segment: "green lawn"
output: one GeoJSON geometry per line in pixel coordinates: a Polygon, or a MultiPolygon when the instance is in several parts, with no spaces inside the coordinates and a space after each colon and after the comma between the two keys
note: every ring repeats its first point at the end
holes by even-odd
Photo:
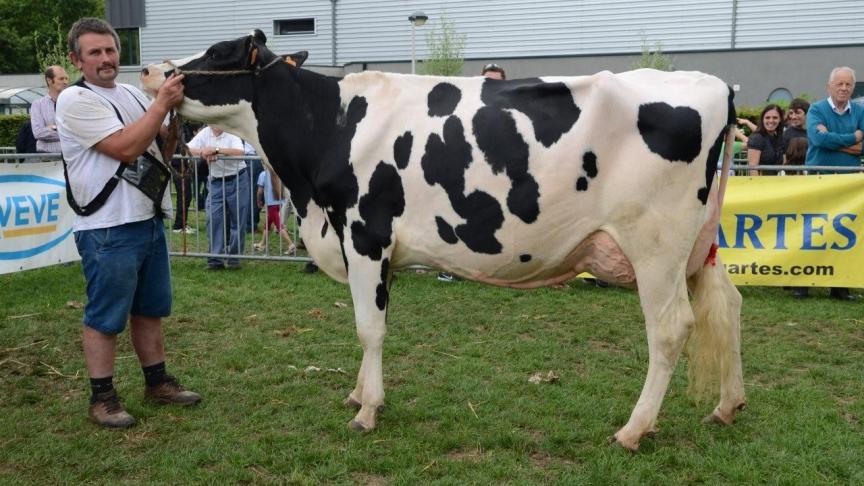
{"type": "Polygon", "coordinates": [[[515,291],[462,282],[446,284],[436,281],[434,273],[399,272],[393,286],[384,364],[387,404],[376,431],[360,436],[346,427],[354,412],[340,405],[354,384],[361,357],[348,289],[319,274],[303,274],[299,263],[246,262],[240,271],[206,272],[201,259],[173,259],[175,311],[167,321],[168,369],[205,397],[203,404],[191,409],[153,407],[143,401],[143,379],[126,333],[122,335],[115,381],[128,410],[140,423],[128,431],[101,430],[89,422],[86,413],[89,390],[79,342],[83,280],[78,264],[0,276],[0,484],[154,483],[449,484],[619,483],[646,484],[696,483],[861,484],[864,480],[864,303],[829,302],[824,291],[805,301],[795,301],[780,289],[744,288],[743,361],[749,403],[734,427],[705,426],[699,422],[714,404],[694,404],[686,395],[686,368],[679,365],[659,418],[660,434],[644,441],[637,455],[606,445],[606,438],[626,422],[643,383],[648,358],[642,318],[635,292],[616,289],[598,289],[575,280],[564,290],[515,291]],[[531,374],[553,370],[561,377],[557,383],[529,384],[531,374]]]}

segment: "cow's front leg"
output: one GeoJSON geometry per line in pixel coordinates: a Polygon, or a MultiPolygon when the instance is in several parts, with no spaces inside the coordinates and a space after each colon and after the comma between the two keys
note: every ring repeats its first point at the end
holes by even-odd
{"type": "Polygon", "coordinates": [[[358,413],[349,424],[350,429],[360,431],[369,431],[375,428],[377,413],[383,408],[384,398],[382,355],[383,342],[386,331],[386,311],[388,298],[389,270],[389,259],[383,258],[380,262],[362,256],[349,260],[349,280],[354,306],[357,332],[363,349],[363,356],[355,388],[346,400],[346,404],[359,407],[358,413]]]}

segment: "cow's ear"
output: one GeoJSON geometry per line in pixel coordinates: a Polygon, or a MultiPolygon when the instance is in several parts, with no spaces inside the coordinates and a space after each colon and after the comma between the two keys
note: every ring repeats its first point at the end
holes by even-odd
{"type": "Polygon", "coordinates": [[[256,29],[252,32],[251,36],[254,41],[257,45],[262,45],[266,44],[267,40],[267,38],[263,31],[260,30],[260,29],[256,29]]]}
{"type": "Polygon", "coordinates": [[[308,57],[308,51],[299,51],[292,54],[285,54],[281,56],[285,61],[287,63],[299,68],[305,61],[308,57]]]}

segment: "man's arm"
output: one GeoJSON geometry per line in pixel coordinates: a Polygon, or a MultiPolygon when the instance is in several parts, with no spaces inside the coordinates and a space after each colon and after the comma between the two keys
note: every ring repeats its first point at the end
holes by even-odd
{"type": "Polygon", "coordinates": [[[53,118],[49,112],[47,104],[44,100],[50,99],[46,98],[41,98],[31,106],[31,125],[33,134],[36,139],[45,142],[58,142],[59,138],[53,118]]]}
{"type": "Polygon", "coordinates": [[[858,130],[854,133],[838,133],[832,132],[827,129],[827,123],[820,110],[811,108],[808,112],[807,119],[807,133],[809,144],[821,148],[831,150],[838,150],[855,144],[861,141],[864,136],[864,132],[858,130]]]}
{"type": "MultiPolygon", "coordinates": [[[[855,144],[837,149],[838,151],[846,153],[853,155],[862,155],[862,139],[864,139],[864,132],[859,129],[854,132],[855,136],[856,142],[855,144]]],[[[819,132],[824,133],[828,132],[827,127],[821,124],[816,127],[819,132]]]]}
{"type": "Polygon", "coordinates": [[[160,88],[154,101],[146,111],[143,117],[112,134],[94,145],[96,150],[115,159],[128,163],[132,163],[148,148],[159,132],[166,116],[171,109],[181,103],[183,99],[183,74],[171,76],[160,88]]]}

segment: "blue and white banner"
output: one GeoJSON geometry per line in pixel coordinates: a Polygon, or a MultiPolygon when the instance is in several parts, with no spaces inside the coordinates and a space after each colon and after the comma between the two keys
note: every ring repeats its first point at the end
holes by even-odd
{"type": "Polygon", "coordinates": [[[74,215],[67,203],[62,161],[18,164],[0,163],[0,274],[9,273],[67,262],[80,260],[73,238],[72,229],[74,215]]]}

